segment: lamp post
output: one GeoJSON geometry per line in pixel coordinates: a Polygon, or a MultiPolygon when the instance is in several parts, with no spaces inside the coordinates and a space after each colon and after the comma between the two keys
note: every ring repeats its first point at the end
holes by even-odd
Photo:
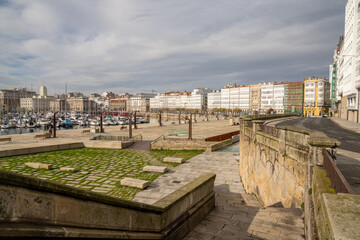
{"type": "Polygon", "coordinates": [[[189,138],[187,139],[192,140],[192,113],[190,113],[189,128],[189,138]]]}
{"type": "Polygon", "coordinates": [[[55,112],[53,116],[53,138],[56,138],[56,118],[55,120],[56,114],[59,112],[55,112]]]}
{"type": "Polygon", "coordinates": [[[137,129],[136,114],[136,111],[134,111],[134,129],[137,129]]]}
{"type": "Polygon", "coordinates": [[[103,125],[103,115],[102,117],[103,112],[101,110],[100,115],[100,132],[103,133],[104,132],[103,125]]]}
{"type": "Polygon", "coordinates": [[[129,121],[129,138],[132,138],[132,114],[133,113],[129,112],[129,119],[128,117],[129,121]]]}

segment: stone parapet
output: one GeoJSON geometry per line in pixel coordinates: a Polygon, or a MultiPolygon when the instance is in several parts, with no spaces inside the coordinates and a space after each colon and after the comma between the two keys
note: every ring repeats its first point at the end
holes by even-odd
{"type": "Polygon", "coordinates": [[[85,147],[83,142],[75,142],[71,143],[63,144],[59,144],[40,146],[28,147],[24,148],[20,148],[4,150],[0,151],[0,157],[6,157],[22,155],[29,154],[33,154],[47,152],[55,151],[72,149],[81,148],[85,147]]]}
{"type": "Polygon", "coordinates": [[[38,238],[42,237],[51,238],[69,238],[73,237],[92,238],[117,238],[121,237],[129,239],[181,239],[198,224],[201,220],[215,205],[213,189],[215,174],[205,174],[152,205],[145,204],[121,199],[40,179],[0,170],[0,200],[1,204],[0,221],[0,237],[29,237],[38,238]]]}
{"type": "Polygon", "coordinates": [[[305,210],[305,222],[307,230],[307,238],[310,239],[315,235],[315,231],[313,222],[314,210],[311,197],[307,194],[313,183],[312,174],[314,166],[321,166],[323,162],[322,148],[331,148],[333,154],[337,153],[335,149],[341,144],[338,140],[328,138],[324,133],[316,131],[311,131],[290,126],[285,126],[274,128],[267,126],[263,126],[262,119],[255,119],[243,118],[240,123],[240,151],[239,170],[245,190],[249,193],[254,193],[264,206],[269,206],[280,203],[285,207],[298,207],[303,206],[305,210]]]}
{"type": "Polygon", "coordinates": [[[331,187],[330,179],[326,176],[326,172],[320,167],[314,167],[313,172],[313,178],[312,191],[308,193],[312,195],[314,205],[314,214],[317,230],[318,239],[360,239],[360,232],[358,224],[360,221],[360,195],[344,194],[335,194],[335,191],[331,187]]]}

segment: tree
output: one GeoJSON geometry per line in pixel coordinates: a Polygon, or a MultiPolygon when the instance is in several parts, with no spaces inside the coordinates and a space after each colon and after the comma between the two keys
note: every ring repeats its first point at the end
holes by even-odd
{"type": "Polygon", "coordinates": [[[266,113],[269,114],[274,114],[275,112],[273,108],[269,108],[271,109],[268,109],[266,113]]]}

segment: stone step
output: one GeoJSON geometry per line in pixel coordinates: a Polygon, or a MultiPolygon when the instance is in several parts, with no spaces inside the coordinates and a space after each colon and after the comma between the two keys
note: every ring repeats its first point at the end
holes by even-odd
{"type": "Polygon", "coordinates": [[[149,182],[144,180],[129,178],[125,178],[120,181],[120,183],[121,185],[133,187],[142,189],[146,188],[149,184],[149,182]]]}
{"type": "Polygon", "coordinates": [[[52,164],[47,164],[37,163],[29,162],[24,164],[27,166],[33,168],[37,168],[48,169],[52,169],[52,164]]]}
{"type": "Polygon", "coordinates": [[[160,173],[164,173],[168,170],[167,167],[157,166],[145,166],[144,168],[143,166],[143,171],[150,172],[160,173]]]}
{"type": "Polygon", "coordinates": [[[163,159],[163,162],[176,163],[183,163],[184,161],[184,159],[182,158],[166,157],[163,159]]]}

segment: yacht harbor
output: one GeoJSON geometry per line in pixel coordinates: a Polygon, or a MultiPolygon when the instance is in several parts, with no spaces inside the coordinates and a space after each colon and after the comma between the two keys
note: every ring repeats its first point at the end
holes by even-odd
{"type": "MultiPolygon", "coordinates": [[[[46,114],[25,114],[21,115],[17,114],[8,114],[0,118],[0,135],[20,134],[42,132],[51,130],[53,127],[53,113],[48,113],[46,114]]],[[[77,129],[94,127],[96,126],[100,126],[101,117],[97,116],[93,116],[89,114],[57,114],[55,118],[55,123],[57,130],[77,129]]],[[[122,116],[102,116],[102,125],[104,126],[129,125],[129,117],[125,114],[122,116]]],[[[136,123],[139,124],[150,123],[150,118],[142,116],[136,116],[136,123]]],[[[132,120],[133,124],[135,121],[133,118],[132,120]]]]}

